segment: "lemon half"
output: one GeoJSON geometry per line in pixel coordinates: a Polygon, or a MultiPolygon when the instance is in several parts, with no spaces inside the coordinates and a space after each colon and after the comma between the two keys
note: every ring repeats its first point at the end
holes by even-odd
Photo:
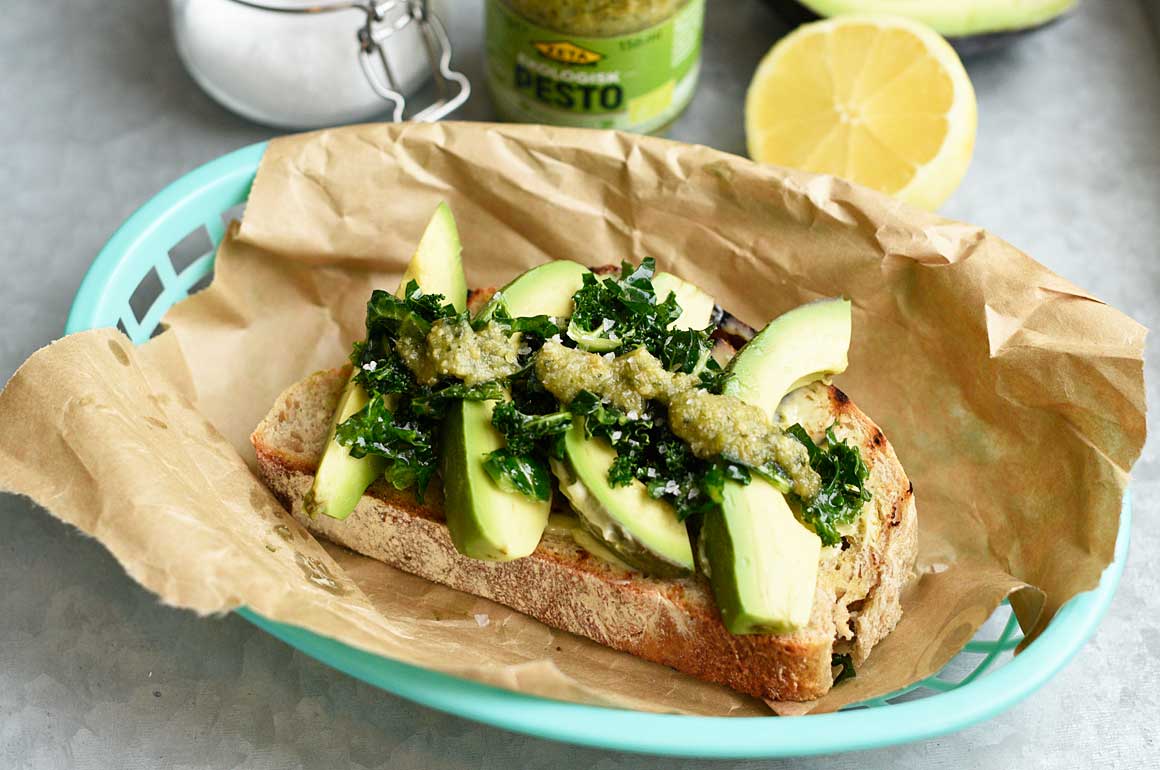
{"type": "Polygon", "coordinates": [[[940,35],[920,23],[900,17],[872,15],[847,15],[802,26],[778,42],[760,62],[746,98],[746,129],[749,154],[755,161],[841,176],[928,209],[936,209],[954,192],[966,173],[973,150],[977,125],[977,107],[973,87],[957,54],[940,35]]]}

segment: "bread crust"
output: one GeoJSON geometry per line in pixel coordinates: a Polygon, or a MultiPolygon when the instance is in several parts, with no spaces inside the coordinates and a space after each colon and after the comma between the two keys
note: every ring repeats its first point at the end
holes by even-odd
{"type": "Polygon", "coordinates": [[[316,373],[284,391],[251,437],[262,479],[297,520],[316,535],[434,582],[506,605],[549,625],[750,695],[772,701],[809,701],[824,695],[832,685],[831,657],[836,643],[860,662],[901,618],[900,593],[912,573],[916,543],[916,519],[912,487],[883,433],[837,388],[817,383],[792,394],[782,406],[817,435],[833,420],[841,437],[858,442],[871,473],[872,502],[863,519],[877,521],[852,535],[850,548],[824,548],[813,612],[809,626],[788,635],[733,635],[723,627],[707,581],[696,575],[681,579],[654,579],[610,564],[586,552],[565,532],[548,531],[531,556],[506,563],[478,561],[457,553],[444,523],[437,491],[420,504],[413,495],[377,481],[346,520],[307,517],[302,504],[326,441],[330,418],[350,370],[346,367],[316,373]]]}

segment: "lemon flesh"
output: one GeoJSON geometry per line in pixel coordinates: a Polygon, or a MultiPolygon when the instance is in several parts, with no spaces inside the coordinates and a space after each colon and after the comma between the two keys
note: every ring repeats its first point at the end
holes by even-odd
{"type": "Polygon", "coordinates": [[[977,109],[973,88],[959,58],[947,42],[934,31],[912,20],[887,16],[849,15],[802,26],[778,42],[760,63],[746,96],[746,127],[749,155],[756,161],[844,177],[928,209],[936,209],[953,193],[966,173],[973,150],[977,123],[977,109]]]}

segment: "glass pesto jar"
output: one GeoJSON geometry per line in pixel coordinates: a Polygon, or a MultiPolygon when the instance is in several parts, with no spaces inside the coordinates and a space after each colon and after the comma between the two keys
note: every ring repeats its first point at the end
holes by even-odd
{"type": "Polygon", "coordinates": [[[699,72],[705,0],[486,0],[487,81],[497,113],[503,120],[579,127],[608,128],[650,133],[662,130],[682,112],[693,96],[699,72]]]}

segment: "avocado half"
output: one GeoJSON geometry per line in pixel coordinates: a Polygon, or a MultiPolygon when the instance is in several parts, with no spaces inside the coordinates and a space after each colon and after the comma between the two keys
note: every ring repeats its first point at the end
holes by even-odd
{"type": "Polygon", "coordinates": [[[1004,46],[1029,33],[1056,21],[1077,4],[1079,0],[1027,0],[1023,2],[1008,0],[767,0],[780,17],[793,26],[847,13],[880,13],[907,17],[926,24],[945,37],[961,56],[971,56],[1004,46]]]}

